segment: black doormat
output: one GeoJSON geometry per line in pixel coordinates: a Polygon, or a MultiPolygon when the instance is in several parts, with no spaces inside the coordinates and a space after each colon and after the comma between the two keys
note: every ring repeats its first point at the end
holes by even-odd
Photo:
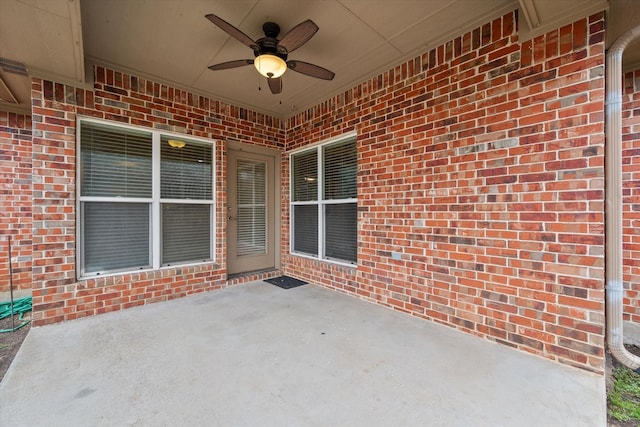
{"type": "Polygon", "coordinates": [[[264,281],[274,285],[283,289],[289,289],[293,288],[307,284],[307,282],[294,278],[287,276],[281,276],[277,277],[268,279],[264,279],[264,281]]]}

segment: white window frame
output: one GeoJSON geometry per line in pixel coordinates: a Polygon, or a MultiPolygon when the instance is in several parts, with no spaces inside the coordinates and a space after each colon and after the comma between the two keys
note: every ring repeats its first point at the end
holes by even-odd
{"type": "Polygon", "coordinates": [[[158,270],[169,268],[203,264],[216,262],[215,253],[217,231],[216,226],[216,150],[215,141],[194,136],[169,132],[155,129],[88,117],[78,117],[76,123],[76,210],[78,219],[76,223],[76,263],[77,279],[81,279],[110,276],[135,272],[140,272],[158,270]],[[118,129],[127,129],[152,134],[152,198],[130,198],[106,197],[82,196],[81,182],[82,170],[81,141],[81,123],[93,123],[118,129]],[[113,270],[95,273],[85,273],[84,268],[84,232],[83,228],[84,222],[83,211],[81,207],[81,202],[106,202],[145,203],[150,204],[150,238],[149,245],[151,264],[151,268],[113,270]],[[212,194],[210,200],[183,199],[162,199],[160,191],[161,187],[161,140],[162,136],[171,138],[194,142],[211,146],[212,172],[212,194]],[[169,265],[161,265],[161,258],[162,250],[161,209],[163,203],[186,204],[210,204],[210,256],[206,261],[177,263],[169,265]]]}
{"type": "Polygon", "coordinates": [[[340,265],[352,267],[357,265],[357,259],[353,262],[331,258],[327,258],[325,253],[324,236],[325,232],[324,221],[324,211],[326,205],[335,204],[357,204],[357,198],[324,200],[324,193],[323,188],[324,178],[323,174],[324,168],[324,163],[323,149],[328,146],[342,143],[352,139],[356,140],[358,134],[354,131],[318,143],[295,150],[289,153],[290,211],[289,209],[290,221],[289,250],[291,255],[298,256],[315,260],[320,260],[340,265]],[[317,251],[319,256],[314,256],[310,254],[301,252],[297,252],[293,249],[294,235],[294,206],[299,206],[301,205],[311,205],[318,206],[318,234],[317,238],[318,246],[317,251]],[[318,176],[317,183],[317,201],[294,201],[294,179],[293,156],[312,151],[317,151],[317,172],[318,176]]]}

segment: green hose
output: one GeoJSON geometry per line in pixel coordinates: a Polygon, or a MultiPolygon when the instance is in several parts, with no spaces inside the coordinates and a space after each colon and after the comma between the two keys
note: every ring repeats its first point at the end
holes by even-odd
{"type": "MultiPolygon", "coordinates": [[[[27,297],[23,298],[14,300],[13,307],[13,314],[20,314],[19,319],[22,323],[20,325],[13,328],[7,329],[0,329],[0,333],[11,332],[17,330],[30,323],[30,320],[23,320],[24,314],[32,310],[32,297],[27,297]]],[[[11,302],[0,302],[0,320],[11,316],[12,312],[11,306],[11,302]]]]}

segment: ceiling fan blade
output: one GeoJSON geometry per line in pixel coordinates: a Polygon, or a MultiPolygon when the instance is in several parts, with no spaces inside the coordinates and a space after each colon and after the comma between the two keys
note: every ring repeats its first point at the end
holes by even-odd
{"type": "Polygon", "coordinates": [[[211,21],[211,22],[230,35],[247,46],[254,50],[259,49],[258,45],[248,36],[244,33],[238,29],[221,18],[213,14],[208,14],[204,16],[211,21]]]}
{"type": "Polygon", "coordinates": [[[287,62],[287,67],[292,70],[309,76],[321,79],[328,80],[332,80],[336,74],[331,71],[319,66],[301,61],[291,60],[287,62]]]}
{"type": "Polygon", "coordinates": [[[222,70],[240,67],[253,64],[255,60],[251,59],[245,59],[241,60],[235,60],[209,66],[208,68],[213,71],[222,70]]]}
{"type": "Polygon", "coordinates": [[[279,76],[278,78],[268,78],[268,84],[270,89],[273,94],[277,94],[281,93],[282,89],[282,80],[279,76]]]}
{"type": "Polygon", "coordinates": [[[293,28],[282,37],[278,44],[278,51],[283,54],[288,54],[304,44],[318,31],[319,27],[311,20],[306,20],[293,28]]]}

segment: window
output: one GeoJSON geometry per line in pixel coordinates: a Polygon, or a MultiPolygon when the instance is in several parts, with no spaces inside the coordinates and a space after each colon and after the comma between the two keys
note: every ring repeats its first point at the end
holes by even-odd
{"type": "Polygon", "coordinates": [[[174,141],[165,136],[161,137],[160,191],[162,248],[161,261],[163,265],[207,260],[211,258],[211,238],[212,174],[212,147],[201,143],[187,142],[180,139],[185,145],[177,148],[174,141]]]}
{"type": "Polygon", "coordinates": [[[291,206],[292,230],[291,247],[292,253],[306,255],[311,257],[355,264],[357,257],[357,155],[355,137],[343,141],[319,146],[292,155],[292,183],[291,206]]]}
{"type": "Polygon", "coordinates": [[[181,137],[173,139],[156,131],[143,130],[81,119],[79,129],[79,223],[78,227],[79,245],[78,260],[80,276],[93,276],[108,273],[154,268],[170,265],[208,261],[212,259],[213,211],[213,148],[210,143],[181,137]]]}

